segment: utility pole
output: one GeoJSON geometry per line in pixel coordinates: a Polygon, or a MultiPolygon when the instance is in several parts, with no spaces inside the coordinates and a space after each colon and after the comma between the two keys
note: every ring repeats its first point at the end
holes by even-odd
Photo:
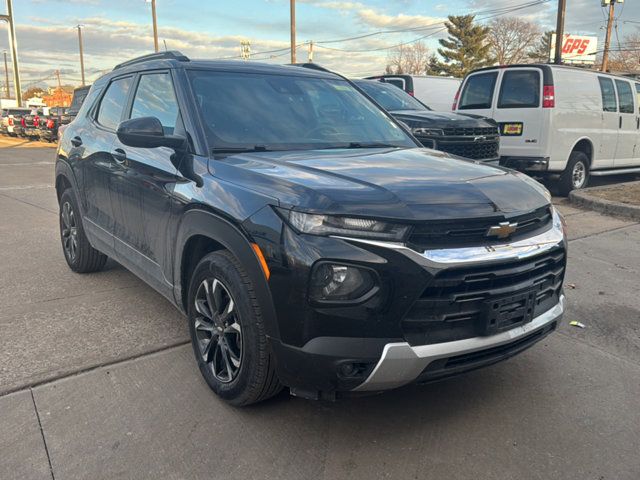
{"type": "Polygon", "coordinates": [[[296,27],[295,0],[290,0],[290,21],[291,43],[291,63],[294,64],[296,63],[296,27]]]}
{"type": "Polygon", "coordinates": [[[9,74],[9,72],[8,74],[7,50],[3,51],[4,59],[5,76],[6,94],[7,98],[10,98],[9,74]]]}
{"type": "Polygon", "coordinates": [[[57,76],[58,89],[62,90],[61,89],[61,85],[60,70],[56,70],[55,72],[56,78],[57,76]]]}
{"type": "Polygon", "coordinates": [[[152,19],[153,25],[154,47],[156,53],[160,52],[159,51],[158,36],[157,26],[156,7],[156,0],[151,0],[152,19]]]}
{"type": "Polygon", "coordinates": [[[566,0],[558,0],[557,22],[556,29],[556,36],[555,51],[554,64],[562,64],[562,50],[564,38],[564,25],[566,9],[566,0]]]}
{"type": "Polygon", "coordinates": [[[0,15],[0,20],[7,21],[9,28],[9,43],[12,55],[14,79],[14,87],[16,94],[16,101],[18,105],[21,105],[22,99],[22,95],[20,81],[18,60],[17,51],[17,44],[15,30],[15,25],[13,15],[13,11],[12,0],[7,0],[7,15],[0,15]]]}
{"type": "Polygon", "coordinates": [[[79,50],[80,61],[81,75],[82,86],[86,85],[85,84],[85,74],[83,54],[82,28],[82,25],[78,24],[77,27],[78,34],[79,50]]]}
{"type": "Polygon", "coordinates": [[[312,39],[309,43],[308,57],[308,61],[309,63],[313,63],[313,54],[314,52],[313,47],[313,43],[312,39]]]}
{"type": "Polygon", "coordinates": [[[603,53],[602,66],[601,70],[606,73],[608,66],[608,61],[610,45],[610,41],[612,30],[613,23],[614,19],[614,14],[615,4],[616,0],[602,0],[602,6],[605,7],[608,3],[609,9],[609,14],[608,18],[606,35],[605,40],[605,44],[603,53]]]}
{"type": "Polygon", "coordinates": [[[244,60],[249,60],[251,55],[250,42],[248,41],[241,41],[241,58],[244,60]]]}

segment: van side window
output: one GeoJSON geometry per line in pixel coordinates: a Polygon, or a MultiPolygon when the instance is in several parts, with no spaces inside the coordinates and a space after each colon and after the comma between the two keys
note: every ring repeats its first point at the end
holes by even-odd
{"type": "Polygon", "coordinates": [[[640,84],[636,83],[635,86],[636,92],[636,96],[638,107],[638,111],[640,114],[640,84]]]}
{"type": "Polygon", "coordinates": [[[617,112],[617,104],[616,97],[614,89],[613,82],[610,78],[598,77],[601,92],[603,107],[603,111],[610,112],[617,112]]]}
{"type": "Polygon", "coordinates": [[[468,77],[462,93],[458,109],[487,109],[492,107],[493,94],[498,72],[487,72],[489,73],[478,74],[468,77]]]}
{"type": "Polygon", "coordinates": [[[515,70],[513,71],[506,71],[503,76],[500,91],[498,102],[498,108],[534,108],[540,106],[540,75],[537,71],[527,70],[515,70]]]}
{"type": "Polygon", "coordinates": [[[620,113],[635,113],[633,95],[630,84],[626,81],[616,79],[615,82],[618,94],[619,101],[619,105],[620,113]]]}

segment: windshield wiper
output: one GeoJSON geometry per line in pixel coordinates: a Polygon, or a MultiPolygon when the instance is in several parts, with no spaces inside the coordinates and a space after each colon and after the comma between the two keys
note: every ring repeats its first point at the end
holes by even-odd
{"type": "Polygon", "coordinates": [[[259,152],[264,152],[271,151],[264,145],[253,145],[255,146],[237,147],[216,147],[212,148],[212,153],[236,153],[259,152]]]}
{"type": "Polygon", "coordinates": [[[364,142],[350,142],[346,148],[352,149],[365,148],[401,148],[401,146],[394,144],[382,143],[372,142],[368,143],[364,142]]]}

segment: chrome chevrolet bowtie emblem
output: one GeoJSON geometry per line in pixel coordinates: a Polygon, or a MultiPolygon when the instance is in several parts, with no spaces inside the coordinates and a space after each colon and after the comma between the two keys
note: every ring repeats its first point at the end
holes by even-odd
{"type": "Polygon", "coordinates": [[[485,142],[487,139],[487,137],[483,135],[479,136],[475,136],[474,138],[474,142],[485,142]]]}
{"type": "Polygon", "coordinates": [[[489,228],[486,234],[489,237],[493,237],[497,238],[502,239],[506,238],[516,231],[518,223],[502,222],[497,225],[498,226],[493,226],[489,228]]]}

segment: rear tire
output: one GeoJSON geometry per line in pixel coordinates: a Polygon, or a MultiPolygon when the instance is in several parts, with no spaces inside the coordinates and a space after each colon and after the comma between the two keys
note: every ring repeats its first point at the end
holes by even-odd
{"type": "Polygon", "coordinates": [[[200,371],[210,388],[225,401],[235,406],[243,406],[262,401],[277,394],[282,387],[275,373],[273,357],[269,348],[260,306],[256,298],[252,282],[236,258],[226,250],[208,254],[197,264],[191,279],[188,297],[188,310],[189,326],[193,349],[200,371]]]}
{"type": "Polygon", "coordinates": [[[59,216],[61,240],[64,255],[68,265],[74,272],[81,273],[89,273],[102,270],[108,257],[92,247],[89,242],[85,234],[82,224],[80,212],[76,198],[72,189],[68,188],[63,193],[59,201],[60,211],[59,216]]]}
{"type": "Polygon", "coordinates": [[[572,190],[576,190],[584,188],[588,185],[589,177],[589,160],[586,154],[578,151],[571,152],[567,166],[561,176],[559,182],[559,194],[566,197],[572,190]]]}

